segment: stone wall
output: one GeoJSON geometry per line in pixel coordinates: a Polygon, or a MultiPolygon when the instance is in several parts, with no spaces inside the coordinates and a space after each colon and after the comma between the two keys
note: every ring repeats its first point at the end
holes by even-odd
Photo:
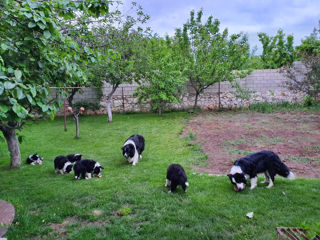
{"type": "MultiPolygon", "coordinates": [[[[249,100],[244,100],[236,97],[236,90],[232,88],[229,82],[222,82],[220,86],[220,94],[221,106],[224,108],[231,108],[238,107],[260,102],[267,102],[274,103],[284,101],[294,102],[302,100],[303,95],[290,92],[285,88],[284,83],[287,79],[278,69],[270,69],[266,70],[255,70],[245,78],[237,80],[242,88],[248,89],[251,92],[249,100]]],[[[112,108],[113,112],[147,112],[151,110],[149,103],[138,103],[137,98],[132,96],[135,90],[138,86],[138,84],[121,84],[113,95],[112,108]]],[[[217,108],[219,103],[218,84],[216,84],[206,89],[203,94],[200,95],[198,101],[198,106],[203,109],[213,109],[217,108]]],[[[187,84],[186,89],[182,97],[182,103],[178,104],[172,104],[167,107],[170,109],[189,109],[193,107],[195,97],[194,90],[187,84]]],[[[99,101],[97,91],[93,87],[84,89],[82,94],[76,94],[75,101],[88,101],[95,102],[99,101]]],[[[111,90],[110,85],[105,84],[102,91],[102,96],[100,100],[101,110],[95,113],[106,114],[106,96],[111,90]]]]}

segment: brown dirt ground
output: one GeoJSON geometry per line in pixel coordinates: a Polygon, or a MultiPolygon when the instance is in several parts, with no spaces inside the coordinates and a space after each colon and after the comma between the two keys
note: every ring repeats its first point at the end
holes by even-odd
{"type": "Polygon", "coordinates": [[[192,132],[196,137],[196,142],[201,144],[203,150],[208,156],[208,165],[205,167],[196,166],[197,170],[214,174],[227,174],[236,159],[253,152],[264,150],[269,150],[277,153],[290,169],[299,177],[320,178],[320,113],[304,112],[280,113],[267,114],[259,113],[223,112],[209,112],[196,115],[191,118],[186,129],[185,134],[192,132]]]}

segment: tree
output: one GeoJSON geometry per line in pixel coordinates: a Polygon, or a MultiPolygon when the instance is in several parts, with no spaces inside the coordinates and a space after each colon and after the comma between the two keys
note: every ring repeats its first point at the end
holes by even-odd
{"type": "Polygon", "coordinates": [[[282,29],[279,29],[276,36],[272,37],[269,36],[265,33],[258,33],[259,40],[263,47],[263,52],[261,56],[261,60],[263,61],[263,65],[265,69],[276,69],[285,66],[289,66],[295,61],[297,57],[294,50],[293,43],[294,39],[293,35],[288,35],[285,40],[285,35],[282,29]]]}
{"type": "Polygon", "coordinates": [[[173,46],[170,38],[168,36],[165,40],[161,38],[153,37],[148,42],[147,53],[148,59],[146,63],[148,69],[145,73],[141,81],[142,83],[136,90],[135,95],[138,96],[138,101],[149,101],[153,110],[157,111],[160,116],[164,108],[167,103],[176,103],[181,101],[180,96],[185,83],[186,79],[182,74],[179,63],[175,58],[173,50],[173,46]]]}
{"type": "Polygon", "coordinates": [[[286,75],[289,79],[286,83],[287,87],[294,92],[301,92],[306,94],[310,96],[315,99],[320,96],[320,20],[319,23],[319,28],[314,30],[310,36],[303,40],[301,45],[296,48],[297,52],[301,59],[302,67],[296,64],[289,67],[284,67],[283,70],[286,75]]]}
{"type": "Polygon", "coordinates": [[[89,66],[94,75],[94,79],[92,80],[95,84],[95,86],[102,86],[104,82],[111,85],[111,91],[108,93],[106,101],[107,102],[108,122],[112,123],[112,108],[111,104],[113,95],[121,83],[131,83],[134,81],[138,81],[142,78],[140,73],[144,72],[143,68],[145,67],[143,63],[145,58],[144,51],[144,37],[149,34],[149,28],[143,29],[142,27],[150,17],[142,12],[142,8],[133,3],[131,11],[134,11],[133,16],[128,15],[124,16],[119,10],[116,10],[110,14],[101,22],[95,26],[93,26],[93,30],[95,41],[92,42],[91,48],[100,48],[100,60],[96,63],[89,66]]]}
{"type": "Polygon", "coordinates": [[[10,154],[11,164],[11,168],[18,168],[21,164],[21,159],[19,145],[16,136],[16,130],[21,130],[24,124],[27,119],[34,116],[33,113],[42,114],[49,114],[53,118],[56,111],[55,102],[50,97],[48,89],[53,82],[62,85],[68,85],[68,80],[76,78],[86,79],[84,70],[82,71],[82,64],[90,59],[90,54],[86,54],[86,49],[79,48],[78,44],[70,38],[67,34],[63,32],[64,24],[62,20],[67,18],[71,19],[75,17],[75,12],[83,11],[89,14],[93,17],[98,17],[104,14],[108,11],[108,2],[104,0],[94,1],[37,1],[27,0],[16,1],[10,0],[0,4],[0,38],[1,42],[0,49],[0,128],[6,140],[10,154]]]}
{"type": "Polygon", "coordinates": [[[202,19],[203,11],[199,10],[196,17],[194,11],[191,11],[190,18],[186,24],[184,24],[182,29],[177,29],[175,35],[176,54],[180,56],[180,65],[184,67],[183,72],[190,82],[191,86],[195,91],[195,97],[194,108],[197,108],[198,97],[205,89],[214,84],[226,81],[232,81],[243,72],[234,70],[242,70],[249,56],[249,48],[247,36],[241,33],[228,36],[228,31],[226,28],[221,34],[219,29],[220,23],[218,19],[213,20],[212,15],[208,18],[205,24],[202,24],[202,19]]]}

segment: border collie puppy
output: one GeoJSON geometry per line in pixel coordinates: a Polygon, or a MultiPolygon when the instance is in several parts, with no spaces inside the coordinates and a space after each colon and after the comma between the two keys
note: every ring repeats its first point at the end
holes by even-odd
{"type": "Polygon", "coordinates": [[[75,179],[81,179],[81,177],[84,179],[88,179],[92,178],[93,174],[95,174],[100,178],[102,177],[101,172],[102,169],[104,169],[100,164],[100,163],[93,160],[88,159],[84,159],[84,160],[77,161],[74,166],[75,179]]]}
{"type": "Polygon", "coordinates": [[[172,164],[168,167],[167,171],[166,182],[165,187],[169,187],[172,189],[168,192],[172,192],[175,191],[178,185],[182,185],[181,186],[183,189],[185,193],[186,191],[186,187],[190,185],[188,184],[187,180],[187,177],[185,172],[183,168],[180,164],[172,164]]]}
{"type": "Polygon", "coordinates": [[[274,183],[274,178],[276,174],[287,178],[291,180],[295,180],[295,175],[289,169],[280,159],[278,155],[273,152],[264,150],[256,153],[251,154],[237,160],[232,167],[229,174],[227,175],[234,186],[234,191],[239,191],[244,189],[247,183],[247,180],[250,179],[251,185],[251,190],[257,186],[257,174],[261,173],[265,173],[265,180],[260,183],[269,183],[267,189],[273,187],[274,183]]]}
{"type": "Polygon", "coordinates": [[[132,135],[126,140],[122,148],[121,147],[123,156],[127,159],[129,163],[132,163],[132,165],[136,165],[138,162],[139,157],[141,160],[142,156],[143,155],[141,155],[144,150],[145,146],[145,140],[143,136],[139,135],[132,135]]]}
{"type": "Polygon", "coordinates": [[[62,174],[67,173],[67,174],[71,172],[72,170],[73,165],[72,164],[68,159],[67,157],[60,155],[55,158],[54,163],[55,173],[60,172],[62,174]]]}
{"type": "Polygon", "coordinates": [[[26,163],[28,164],[35,165],[36,163],[40,165],[42,165],[43,158],[42,158],[36,153],[32,155],[31,155],[26,159],[26,163]]]}
{"type": "Polygon", "coordinates": [[[81,154],[70,154],[66,156],[68,160],[72,163],[76,162],[77,161],[81,160],[82,156],[81,154]]]}

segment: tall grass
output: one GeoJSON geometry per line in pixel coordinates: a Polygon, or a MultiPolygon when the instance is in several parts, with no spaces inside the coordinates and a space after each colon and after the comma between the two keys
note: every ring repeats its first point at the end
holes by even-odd
{"type": "Polygon", "coordinates": [[[295,111],[320,111],[320,102],[314,102],[310,105],[304,102],[300,103],[292,103],[285,101],[284,102],[276,103],[276,104],[265,102],[258,103],[250,105],[248,109],[241,108],[242,111],[249,111],[265,113],[282,112],[282,111],[286,112],[295,111]]]}

